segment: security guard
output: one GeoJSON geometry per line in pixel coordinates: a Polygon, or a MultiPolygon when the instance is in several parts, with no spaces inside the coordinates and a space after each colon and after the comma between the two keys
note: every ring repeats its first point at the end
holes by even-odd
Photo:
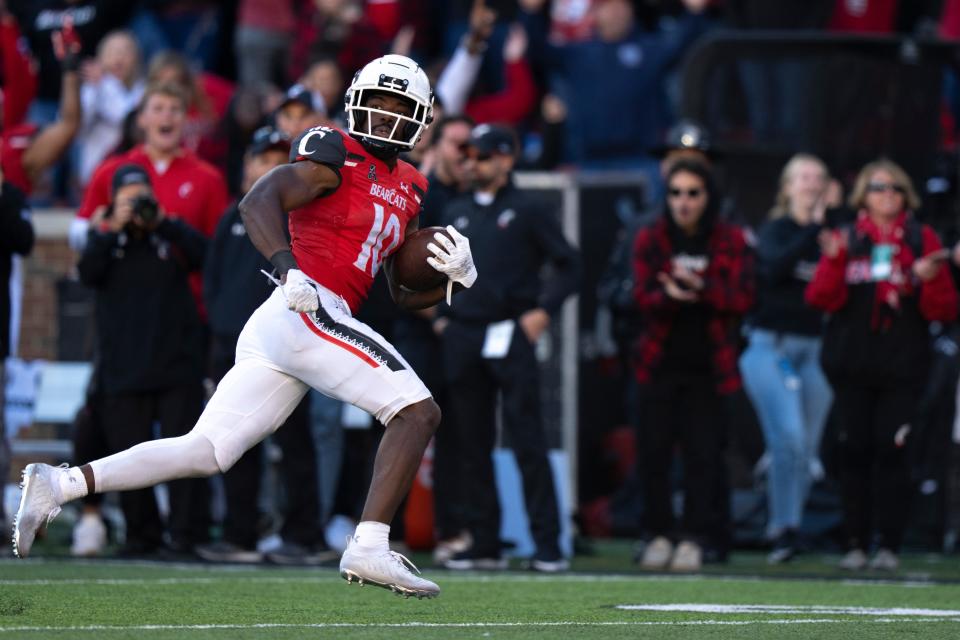
{"type": "Polygon", "coordinates": [[[539,376],[534,346],[567,297],[577,290],[580,271],[579,253],[565,239],[553,210],[533,194],[518,190],[510,180],[516,152],[515,136],[510,129],[485,124],[473,128],[469,141],[467,170],[472,187],[470,192],[448,204],[443,220],[469,236],[475,263],[482,276],[470,289],[459,293],[455,306],[443,308],[433,327],[442,338],[450,404],[462,445],[459,456],[464,495],[470,496],[466,517],[474,545],[444,563],[451,569],[495,569],[507,567],[499,543],[500,518],[491,453],[495,445],[497,394],[502,394],[502,418],[520,469],[531,530],[537,549],[529,567],[539,571],[563,571],[569,564],[560,552],[558,542],[560,527],[556,496],[541,417],[539,376]],[[554,268],[546,279],[540,273],[547,262],[554,268]]]}

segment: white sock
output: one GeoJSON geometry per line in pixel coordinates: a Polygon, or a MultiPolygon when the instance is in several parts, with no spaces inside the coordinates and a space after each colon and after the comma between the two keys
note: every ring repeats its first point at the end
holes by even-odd
{"type": "Polygon", "coordinates": [[[389,536],[390,526],[383,523],[372,521],[363,521],[358,524],[354,536],[355,543],[363,549],[369,551],[389,549],[389,536]]]}
{"type": "Polygon", "coordinates": [[[59,487],[61,495],[62,504],[87,495],[88,491],[86,480],[79,467],[71,467],[58,474],[59,487]]]}

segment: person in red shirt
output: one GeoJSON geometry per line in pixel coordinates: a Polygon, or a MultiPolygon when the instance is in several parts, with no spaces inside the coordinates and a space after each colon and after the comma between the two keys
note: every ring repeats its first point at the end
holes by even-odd
{"type": "Polygon", "coordinates": [[[246,323],[238,342],[236,364],[222,379],[194,429],[184,437],[146,442],[119,454],[67,469],[32,463],[24,471],[24,489],[14,531],[14,550],[21,557],[28,554],[37,530],[59,512],[61,504],[90,493],[139,489],[176,478],[213,475],[231,468],[243,453],[278,428],[311,387],[369,412],[387,427],[375,459],[373,477],[360,522],[341,559],[340,574],[347,580],[384,587],[404,596],[433,597],[440,593],[437,584],[414,575],[411,562],[389,548],[389,525],[411,485],[427,445],[440,422],[440,411],[423,382],[387,340],[353,317],[368,292],[380,267],[385,266],[392,297],[401,308],[426,308],[477,281],[469,241],[451,226],[447,236],[436,232],[427,263],[448,277],[447,283],[422,292],[402,288],[394,278],[392,255],[418,226],[418,216],[427,185],[424,176],[397,156],[413,147],[432,119],[432,92],[426,75],[412,59],[392,54],[370,62],[356,76],[348,92],[348,133],[321,126],[305,131],[291,147],[291,163],[276,168],[256,182],[239,206],[250,240],[281,274],[277,289],[246,323]],[[284,212],[289,212],[290,243],[284,231],[284,212]]]}
{"type": "Polygon", "coordinates": [[[0,9],[0,53],[3,57],[4,86],[0,105],[2,128],[0,132],[0,168],[6,180],[28,195],[33,192],[34,182],[63,156],[77,134],[81,122],[79,63],[80,42],[73,29],[72,22],[66,21],[63,30],[54,32],[52,36],[55,54],[62,67],[59,119],[43,128],[25,121],[26,110],[36,89],[36,76],[28,58],[19,45],[20,37],[15,18],[0,9]]]}
{"type": "MultiPolygon", "coordinates": [[[[69,232],[70,246],[80,252],[85,244],[89,224],[99,222],[108,205],[110,186],[115,170],[123,164],[133,163],[144,167],[150,176],[157,199],[169,217],[183,220],[208,238],[212,236],[221,215],[229,203],[226,183],[219,171],[183,146],[183,132],[187,103],[186,98],[177,85],[163,84],[148,87],[142,101],[137,121],[144,134],[144,142],[125,153],[107,159],[94,173],[69,232]]],[[[191,285],[198,307],[202,310],[201,275],[197,272],[191,275],[191,285]]]]}
{"type": "Polygon", "coordinates": [[[3,108],[2,125],[4,129],[20,124],[25,119],[30,103],[37,93],[37,73],[34,64],[27,52],[26,46],[17,21],[0,3],[0,69],[3,75],[2,110],[3,108]]]}
{"type": "Polygon", "coordinates": [[[887,159],[878,159],[861,168],[847,203],[858,212],[855,222],[820,232],[821,257],[805,292],[806,303],[830,314],[824,330],[820,362],[833,390],[839,443],[837,461],[848,551],[838,564],[841,569],[858,571],[866,568],[895,571],[912,500],[910,449],[916,439],[918,411],[932,364],[930,323],[954,323],[958,313],[958,295],[949,269],[944,263],[950,257],[933,228],[916,220],[913,213],[922,204],[910,178],[900,166],[887,159]],[[875,546],[875,555],[868,560],[867,553],[875,546]]]}
{"type": "Polygon", "coordinates": [[[151,59],[147,75],[147,84],[161,84],[172,83],[180,86],[187,97],[188,106],[183,138],[184,146],[202,158],[218,167],[224,167],[227,153],[227,142],[221,134],[220,125],[226,114],[235,89],[233,83],[214,74],[203,72],[195,73],[186,57],[177,51],[167,50],[157,54],[151,59]]]}
{"type": "Polygon", "coordinates": [[[139,164],[148,170],[158,199],[170,217],[182,219],[209,238],[212,234],[221,214],[229,202],[224,180],[218,170],[184,147],[183,136],[187,105],[186,97],[175,84],[153,85],[146,90],[139,111],[137,122],[144,134],[144,142],[126,153],[106,160],[94,173],[77,214],[77,218],[70,236],[73,243],[80,239],[76,230],[85,225],[77,223],[91,218],[101,208],[108,204],[110,180],[117,167],[127,163],[139,164]]]}

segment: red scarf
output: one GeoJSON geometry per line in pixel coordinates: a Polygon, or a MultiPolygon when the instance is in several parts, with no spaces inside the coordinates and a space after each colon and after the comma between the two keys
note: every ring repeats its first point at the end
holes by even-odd
{"type": "MultiPolygon", "coordinates": [[[[891,271],[887,278],[875,282],[876,291],[872,321],[873,328],[886,328],[892,319],[888,317],[881,323],[881,318],[885,316],[883,307],[887,306],[887,310],[899,311],[902,297],[912,295],[915,291],[912,272],[912,267],[915,257],[908,241],[906,226],[910,215],[905,211],[901,212],[890,226],[882,228],[873,221],[865,210],[860,210],[855,226],[856,235],[870,237],[873,246],[884,244],[895,246],[891,257],[891,271]]],[[[867,259],[872,261],[872,256],[867,256],[867,259]]]]}

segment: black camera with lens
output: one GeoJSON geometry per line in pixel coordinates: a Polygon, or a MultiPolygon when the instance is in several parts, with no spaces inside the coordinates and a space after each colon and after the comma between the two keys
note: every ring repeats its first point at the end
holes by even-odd
{"type": "Polygon", "coordinates": [[[155,198],[149,194],[139,194],[131,201],[132,214],[146,225],[151,226],[159,219],[159,205],[155,198]]]}

